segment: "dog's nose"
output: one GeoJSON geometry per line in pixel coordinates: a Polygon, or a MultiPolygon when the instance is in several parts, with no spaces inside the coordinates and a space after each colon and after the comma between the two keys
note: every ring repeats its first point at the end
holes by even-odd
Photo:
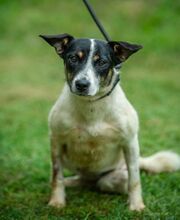
{"type": "Polygon", "coordinates": [[[87,91],[88,87],[89,87],[90,83],[88,80],[84,79],[79,79],[81,80],[77,80],[75,84],[76,84],[76,87],[78,91],[83,92],[87,91]]]}

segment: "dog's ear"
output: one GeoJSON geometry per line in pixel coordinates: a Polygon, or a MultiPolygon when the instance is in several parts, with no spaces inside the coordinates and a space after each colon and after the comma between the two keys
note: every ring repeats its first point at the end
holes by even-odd
{"type": "Polygon", "coordinates": [[[74,37],[68,34],[60,34],[58,35],[38,35],[42,38],[48,43],[55,48],[55,49],[59,56],[63,57],[63,55],[70,42],[74,39],[74,37]]]}
{"type": "Polygon", "coordinates": [[[142,49],[142,46],[141,45],[133,44],[127,42],[119,41],[121,42],[111,41],[113,42],[108,42],[109,46],[111,47],[114,52],[116,58],[119,63],[123,62],[128,59],[128,57],[132,55],[132,54],[136,52],[140,49],[142,49]]]}

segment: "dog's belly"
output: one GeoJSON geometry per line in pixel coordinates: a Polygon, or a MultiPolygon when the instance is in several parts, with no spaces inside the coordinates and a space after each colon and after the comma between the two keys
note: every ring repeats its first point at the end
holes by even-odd
{"type": "Polygon", "coordinates": [[[120,146],[118,131],[113,127],[108,124],[104,123],[98,125],[86,127],[76,127],[70,130],[64,137],[66,145],[64,146],[63,153],[63,162],[65,166],[73,170],[87,175],[93,173],[97,174],[103,172],[113,169],[117,166],[121,160],[122,156],[122,150],[120,146]]]}

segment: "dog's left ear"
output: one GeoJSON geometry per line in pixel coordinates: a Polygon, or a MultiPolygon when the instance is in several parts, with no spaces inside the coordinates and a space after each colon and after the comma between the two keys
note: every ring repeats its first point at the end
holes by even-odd
{"type": "Polygon", "coordinates": [[[134,53],[143,48],[142,47],[141,45],[133,44],[126,42],[121,42],[123,41],[118,42],[112,41],[113,42],[108,42],[109,46],[113,49],[115,55],[119,63],[123,62],[128,59],[128,57],[132,55],[134,53]]]}
{"type": "Polygon", "coordinates": [[[60,34],[58,35],[38,35],[42,38],[48,43],[55,48],[56,51],[62,58],[65,51],[68,46],[68,45],[74,38],[74,37],[68,34],[60,34]]]}

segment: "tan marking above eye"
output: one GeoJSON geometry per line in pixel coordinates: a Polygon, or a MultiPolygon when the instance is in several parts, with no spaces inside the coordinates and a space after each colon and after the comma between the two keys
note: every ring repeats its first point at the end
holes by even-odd
{"type": "Polygon", "coordinates": [[[95,56],[94,54],[93,60],[96,61],[100,59],[100,57],[97,53],[95,56]]]}
{"type": "Polygon", "coordinates": [[[84,53],[81,51],[80,50],[77,54],[81,60],[84,56],[84,53]]]}

